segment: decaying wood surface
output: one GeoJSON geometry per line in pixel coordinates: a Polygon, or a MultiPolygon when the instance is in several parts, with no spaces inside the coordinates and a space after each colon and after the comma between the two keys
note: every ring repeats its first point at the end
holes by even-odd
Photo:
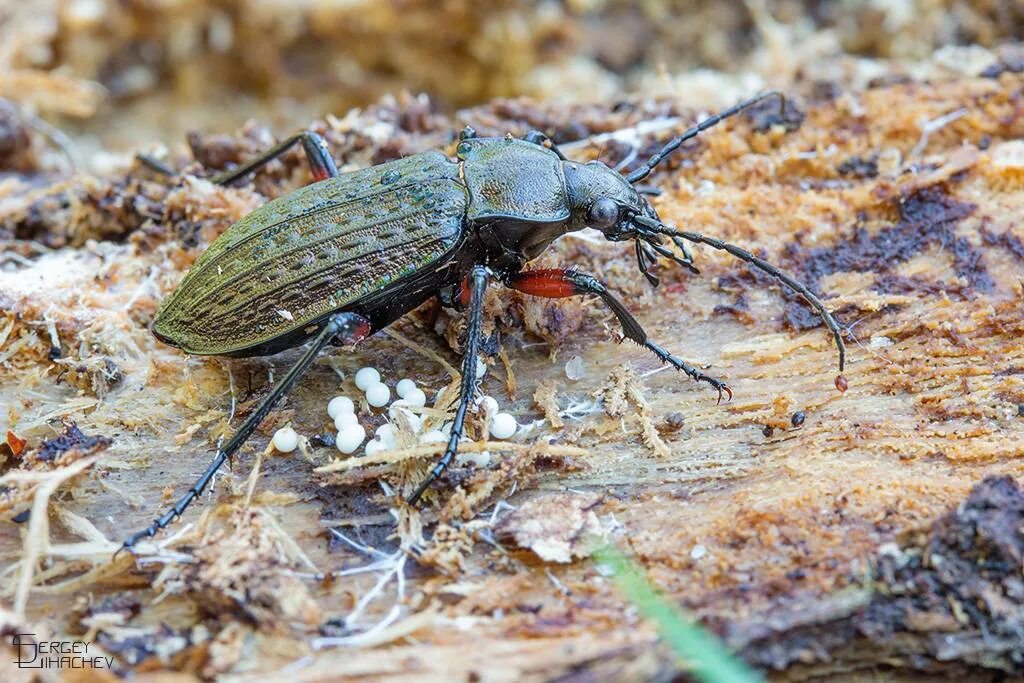
{"type": "MultiPolygon", "coordinates": [[[[0,214],[7,263],[0,275],[0,391],[10,431],[2,458],[3,630],[89,639],[116,658],[119,673],[265,681],[646,679],[668,677],[681,668],[588,556],[596,538],[607,538],[628,552],[667,596],[696,615],[754,665],[792,678],[885,671],[987,680],[1000,671],[1024,676],[1024,492],[1024,227],[1024,78],[1007,72],[994,77],[884,83],[863,90],[792,85],[795,104],[783,118],[769,105],[701,137],[653,179],[665,192],[655,202],[666,221],[745,245],[810,282],[849,329],[848,391],[836,391],[836,351],[817,320],[794,298],[723,254],[698,250],[699,278],[662,265],[657,292],[645,285],[627,248],[582,236],[565,239],[542,263],[576,263],[609,279],[660,343],[730,382],[735,400],[716,406],[714,393],[664,368],[637,347],[615,341],[613,320],[594,301],[531,301],[495,288],[487,310],[502,343],[482,387],[534,427],[510,448],[467,446],[466,453],[489,451],[488,466],[458,465],[420,512],[399,507],[392,493],[418,478],[434,452],[423,449],[346,462],[311,438],[329,428],[325,400],[338,393],[355,394],[351,372],[372,363],[391,381],[409,375],[434,391],[449,385],[462,320],[427,306],[356,350],[327,352],[198,507],[136,557],[112,554],[123,535],[144,525],[190,484],[223,438],[295,356],[241,361],[189,358],[155,341],[146,330],[159,302],[210,240],[245,212],[307,179],[298,154],[272,166],[247,189],[218,189],[201,178],[267,144],[267,132],[253,125],[234,138],[195,138],[192,153],[170,159],[185,174],[163,179],[138,166],[117,177],[58,179],[43,170],[0,180],[0,214]],[[311,444],[289,458],[262,452],[274,428],[290,421],[311,444]]],[[[612,108],[500,102],[446,119],[403,99],[319,124],[340,161],[353,167],[445,144],[465,122],[486,134],[573,123],[590,135],[625,131],[571,147],[574,156],[619,161],[638,145],[641,158],[696,113],[657,100],[612,108]],[[654,135],[629,132],[648,118],[665,124],[654,135]]],[[[1,659],[0,680],[24,674],[1,659]]]]}

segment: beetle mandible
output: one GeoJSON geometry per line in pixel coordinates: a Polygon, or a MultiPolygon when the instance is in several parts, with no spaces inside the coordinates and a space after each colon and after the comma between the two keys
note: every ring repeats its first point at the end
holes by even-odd
{"type": "Polygon", "coordinates": [[[490,279],[529,295],[554,298],[596,294],[616,317],[625,336],[689,376],[731,396],[729,386],[686,363],[650,339],[640,324],[599,278],[572,268],[529,270],[524,267],[563,234],[593,227],[611,241],[633,240],[638,267],[653,285],[658,284],[648,267],[661,255],[697,273],[684,243],[699,243],[723,250],[765,272],[801,295],[816,310],[834,337],[843,371],[845,349],[839,325],[813,292],[772,265],[735,245],[665,225],[635,185],[686,141],[765,98],[783,95],[771,90],[707,118],[668,143],[642,166],[624,176],[597,160],[582,164],[570,160],[539,131],[522,138],[478,138],[470,127],[462,132],[455,161],[434,150],[340,175],[322,137],[309,131],[292,136],[258,157],[213,180],[224,185],[240,179],[297,144],[302,144],[316,182],[266,204],[229,227],[199,258],[158,311],[151,330],[160,340],[196,355],[254,356],[272,354],[313,340],[306,351],[215,456],[209,467],[171,509],[124,542],[125,549],[165,528],[197,498],[223,463],[238,449],[327,344],[356,344],[436,295],[445,306],[467,306],[468,323],[461,367],[460,396],[445,452],[407,501],[414,504],[454,458],[475,387],[484,293],[490,279]],[[682,255],[668,248],[666,239],[681,249],[682,255]]]}

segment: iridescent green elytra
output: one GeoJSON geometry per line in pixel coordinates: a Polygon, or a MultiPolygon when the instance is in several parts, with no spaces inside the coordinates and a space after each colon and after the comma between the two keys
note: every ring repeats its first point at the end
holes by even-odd
{"type": "MultiPolygon", "coordinates": [[[[165,300],[152,327],[157,336],[193,354],[255,355],[271,353],[294,345],[330,313],[344,308],[365,309],[366,301],[418,269],[429,268],[458,245],[467,205],[467,195],[456,165],[438,152],[430,152],[316,182],[266,204],[231,226],[200,257],[172,295],[165,300]]],[[[395,293],[407,299],[414,293],[400,290],[395,293]]]]}

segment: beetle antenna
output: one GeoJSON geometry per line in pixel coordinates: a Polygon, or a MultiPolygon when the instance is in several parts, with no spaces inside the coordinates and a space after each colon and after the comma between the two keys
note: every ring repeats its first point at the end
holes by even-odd
{"type": "Polygon", "coordinates": [[[739,247],[699,233],[677,230],[651,218],[638,214],[632,216],[631,220],[640,237],[660,235],[683,239],[695,243],[707,245],[726,252],[772,276],[803,297],[816,311],[832,334],[839,353],[839,370],[843,371],[845,363],[845,347],[840,326],[821,300],[809,288],[766,261],[739,247]]]}
{"type": "Polygon", "coordinates": [[[779,97],[781,109],[784,115],[786,108],[786,99],[784,93],[773,90],[758,94],[702,121],[668,143],[642,166],[629,173],[626,178],[629,182],[634,184],[646,178],[658,164],[680,147],[685,142],[697,136],[706,130],[752,106],[770,97],[779,97]]]}

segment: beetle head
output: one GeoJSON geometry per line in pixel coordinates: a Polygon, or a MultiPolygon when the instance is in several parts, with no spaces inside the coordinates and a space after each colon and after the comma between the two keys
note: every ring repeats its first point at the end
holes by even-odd
{"type": "Polygon", "coordinates": [[[564,168],[571,209],[569,230],[588,228],[600,230],[610,241],[633,240],[639,269],[652,285],[658,285],[658,279],[648,270],[662,255],[694,272],[698,272],[692,263],[692,256],[681,240],[671,240],[680,248],[678,253],[666,247],[663,238],[638,223],[637,218],[660,222],[658,215],[650,204],[624,176],[600,162],[594,161],[584,164],[566,161],[564,168]]]}
{"type": "Polygon", "coordinates": [[[636,233],[630,221],[631,217],[638,214],[657,220],[658,216],[644,197],[620,174],[599,161],[592,161],[584,164],[566,161],[563,165],[570,202],[570,229],[577,230],[588,228],[599,230],[609,239],[618,241],[630,238],[636,233]]]}

